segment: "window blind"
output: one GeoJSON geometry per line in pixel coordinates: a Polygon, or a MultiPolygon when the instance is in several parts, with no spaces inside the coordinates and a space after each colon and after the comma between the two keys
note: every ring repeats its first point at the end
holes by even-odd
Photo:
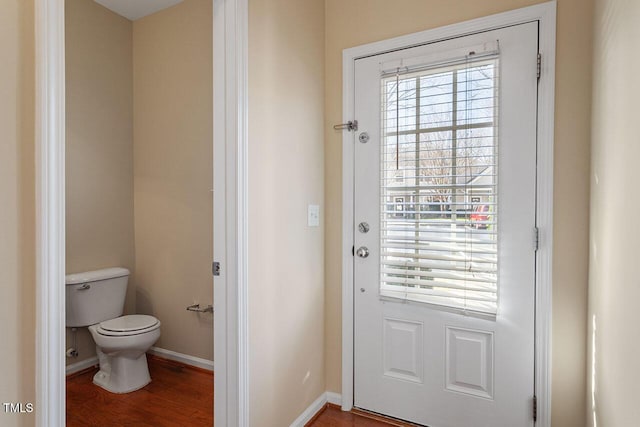
{"type": "Polygon", "coordinates": [[[383,72],[381,76],[382,93],[381,196],[381,235],[380,296],[423,302],[464,310],[495,314],[498,307],[498,125],[498,53],[477,58],[470,55],[463,61],[435,67],[427,66],[411,70],[398,68],[398,73],[383,72]]]}

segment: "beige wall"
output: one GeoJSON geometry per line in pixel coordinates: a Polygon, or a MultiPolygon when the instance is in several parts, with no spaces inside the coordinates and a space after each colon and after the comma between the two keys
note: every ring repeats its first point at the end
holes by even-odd
{"type": "Polygon", "coordinates": [[[326,390],[323,356],[324,340],[324,227],[313,228],[307,227],[307,204],[321,204],[321,219],[324,215],[323,191],[324,31],[324,2],[320,0],[249,0],[249,238],[250,418],[250,425],[257,427],[287,426],[326,390]]]}
{"type": "Polygon", "coordinates": [[[198,314],[186,311],[187,306],[197,302],[203,305],[212,304],[213,296],[211,269],[213,240],[212,221],[212,74],[212,0],[187,0],[183,3],[133,22],[134,73],[134,177],[136,264],[136,307],[138,312],[155,315],[162,323],[162,334],[156,346],[209,360],[213,359],[213,314],[198,314]]]}
{"type": "MultiPolygon", "coordinates": [[[[132,22],[90,0],[65,0],[66,94],[66,266],[67,274],[119,266],[135,271],[133,216],[133,99],[132,76],[132,22]]],[[[95,355],[95,345],[86,328],[79,328],[77,340],[78,358],[67,358],[67,364],[78,362],[95,355]]],[[[130,279],[125,304],[125,313],[135,313],[135,282],[130,279]]],[[[67,348],[72,346],[70,329],[66,329],[67,348]]]]}
{"type": "MultiPolygon", "coordinates": [[[[33,2],[26,0],[1,0],[0,5],[0,51],[3,61],[0,71],[0,269],[2,276],[0,283],[0,322],[3,326],[0,350],[0,402],[31,402],[35,403],[35,313],[33,309],[35,305],[34,223],[35,219],[34,190],[34,29],[33,2]]],[[[35,425],[35,415],[6,414],[0,406],[0,425],[10,427],[35,425]]]]}
{"type": "Polygon", "coordinates": [[[637,388],[640,378],[638,328],[640,317],[636,302],[640,300],[640,278],[636,269],[639,251],[637,243],[640,239],[640,223],[633,219],[640,206],[636,189],[638,182],[638,160],[640,156],[640,138],[636,127],[639,113],[640,84],[638,78],[640,67],[637,44],[640,39],[640,3],[632,0],[596,0],[595,26],[593,122],[591,192],[589,345],[590,358],[586,377],[596,379],[589,384],[587,407],[589,425],[611,427],[639,425],[640,413],[637,388]]]}
{"type": "MultiPolygon", "coordinates": [[[[287,425],[324,387],[322,376],[322,318],[326,319],[326,356],[327,388],[339,392],[340,382],[340,151],[339,136],[329,131],[325,145],[326,249],[326,309],[323,317],[323,271],[316,270],[322,259],[322,229],[305,229],[306,202],[322,200],[322,155],[321,128],[314,128],[322,116],[322,106],[299,100],[304,93],[323,98],[318,75],[303,84],[304,75],[286,74],[290,68],[321,73],[321,43],[312,34],[322,34],[321,11],[308,15],[294,6],[301,2],[268,2],[287,13],[268,12],[267,0],[252,0],[251,11],[251,72],[251,210],[253,227],[251,280],[252,348],[252,378],[252,414],[279,417],[275,425],[287,425]],[[276,211],[272,200],[299,213],[284,220],[276,211]],[[287,409],[285,414],[272,414],[276,405],[287,409]],[[294,127],[282,127],[284,117],[286,123],[305,123],[294,127]],[[276,258],[278,248],[288,256],[276,258]],[[275,98],[279,108],[271,108],[275,98]],[[288,161],[295,154],[296,162],[288,161]]],[[[604,319],[597,324],[602,337],[596,342],[602,366],[598,372],[599,426],[626,426],[638,417],[626,418],[637,406],[633,401],[631,358],[638,348],[621,346],[627,337],[634,337],[632,309],[624,310],[635,298],[619,299],[614,291],[636,280],[627,267],[634,252],[618,235],[633,236],[638,227],[631,221],[625,230],[616,229],[606,207],[614,205],[633,210],[632,197],[621,193],[632,179],[630,163],[638,144],[621,144],[625,134],[632,143],[634,136],[629,129],[637,83],[629,73],[629,86],[617,83],[631,70],[633,45],[625,47],[624,34],[638,40],[631,19],[639,20],[631,0],[598,0],[596,58],[613,58],[612,64],[604,63],[597,67],[593,167],[603,186],[593,185],[594,251],[592,310],[604,319]],[[630,68],[613,74],[613,65],[630,68]],[[613,105],[616,118],[604,113],[613,105]],[[605,85],[603,77],[614,76],[605,85]]],[[[588,187],[589,127],[591,50],[591,0],[559,0],[556,138],[554,310],[554,402],[553,426],[585,426],[584,414],[585,346],[586,247],[588,187]]],[[[0,2],[0,51],[8,66],[0,67],[0,262],[4,276],[0,292],[0,319],[6,326],[0,358],[0,401],[33,401],[35,395],[34,376],[34,312],[20,309],[35,304],[34,279],[33,34],[33,6],[30,0],[4,0],[0,2]]],[[[342,1],[326,0],[326,128],[341,119],[339,52],[342,48],[535,3],[523,0],[472,1],[368,0],[342,1]],[[373,24],[384,22],[379,34],[359,33],[373,24]],[[376,12],[383,5],[394,5],[393,12],[376,12]],[[401,14],[396,4],[405,4],[411,13],[401,14]],[[358,15],[357,26],[348,20],[358,15]]],[[[33,425],[33,416],[11,416],[0,412],[2,426],[33,425]]]]}
{"type": "MultiPolygon", "coordinates": [[[[584,411],[586,327],[588,200],[590,86],[591,74],[592,0],[559,0],[557,45],[554,219],[553,368],[553,425],[558,427],[585,426],[584,411]]],[[[455,0],[400,0],[391,2],[386,0],[326,0],[326,45],[325,170],[326,230],[325,250],[326,270],[326,307],[325,316],[327,389],[338,392],[341,388],[341,227],[341,133],[331,131],[331,125],[342,121],[342,49],[534,4],[538,0],[455,0]]]]}

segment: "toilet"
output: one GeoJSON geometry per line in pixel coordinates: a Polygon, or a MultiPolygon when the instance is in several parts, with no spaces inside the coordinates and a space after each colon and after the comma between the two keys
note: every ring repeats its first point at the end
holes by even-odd
{"type": "Polygon", "coordinates": [[[147,364],[146,353],[160,336],[160,322],[157,318],[147,315],[123,315],[126,291],[130,272],[125,268],[110,268],[68,275],[66,275],[66,327],[87,327],[95,341],[100,370],[94,376],[93,383],[113,393],[128,393],[146,386],[151,380],[147,364]]]}

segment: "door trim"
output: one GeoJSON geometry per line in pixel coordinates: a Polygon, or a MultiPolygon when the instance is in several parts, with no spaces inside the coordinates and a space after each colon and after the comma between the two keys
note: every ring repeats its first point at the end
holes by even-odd
{"type": "Polygon", "coordinates": [[[214,279],[214,360],[216,368],[214,379],[214,425],[246,427],[249,423],[248,334],[248,155],[248,136],[247,132],[248,102],[248,0],[213,0],[213,63],[214,113],[213,118],[214,142],[214,234],[225,237],[214,239],[214,258],[221,264],[221,274],[214,279]]]}
{"type": "MultiPolygon", "coordinates": [[[[539,246],[536,257],[535,332],[535,392],[537,396],[537,426],[549,427],[551,423],[551,355],[552,311],[553,188],[553,156],[554,134],[556,17],[556,0],[536,5],[430,30],[350,48],[343,51],[343,123],[354,119],[354,71],[356,59],[425,44],[522,23],[539,21],[539,50],[543,59],[538,91],[536,202],[536,224],[539,230],[539,246]]],[[[354,383],[354,279],[352,250],[354,239],[354,133],[344,131],[343,136],[343,174],[342,189],[343,193],[342,240],[342,409],[349,412],[353,407],[354,383]]]]}
{"type": "Polygon", "coordinates": [[[36,410],[36,426],[65,426],[65,290],[64,286],[65,274],[65,49],[64,0],[36,0],[35,5],[35,40],[36,96],[35,103],[36,215],[36,410]]]}
{"type": "MultiPolygon", "coordinates": [[[[218,391],[214,400],[216,425],[245,427],[248,423],[248,320],[247,245],[247,74],[248,0],[212,0],[214,5],[214,92],[223,96],[214,96],[214,230],[225,239],[214,239],[214,254],[221,263],[223,273],[215,280],[214,295],[215,312],[214,347],[216,365],[215,386],[218,391]]],[[[35,407],[36,425],[40,427],[61,427],[65,425],[65,291],[64,287],[65,273],[65,27],[64,0],[35,0],[35,81],[36,85],[35,114],[36,234],[36,386],[35,407]]]]}

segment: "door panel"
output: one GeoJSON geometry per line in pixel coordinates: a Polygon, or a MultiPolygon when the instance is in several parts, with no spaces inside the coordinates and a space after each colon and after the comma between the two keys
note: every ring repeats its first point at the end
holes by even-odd
{"type": "Polygon", "coordinates": [[[354,404],[359,408],[434,427],[455,426],[533,426],[531,406],[534,386],[534,337],[535,253],[531,239],[535,223],[536,123],[537,84],[536,69],[538,23],[530,23],[355,60],[355,112],[360,128],[355,139],[355,249],[368,248],[368,257],[354,256],[355,315],[354,348],[355,387],[354,404]],[[357,227],[360,222],[367,222],[371,228],[365,233],[357,227]]]}

